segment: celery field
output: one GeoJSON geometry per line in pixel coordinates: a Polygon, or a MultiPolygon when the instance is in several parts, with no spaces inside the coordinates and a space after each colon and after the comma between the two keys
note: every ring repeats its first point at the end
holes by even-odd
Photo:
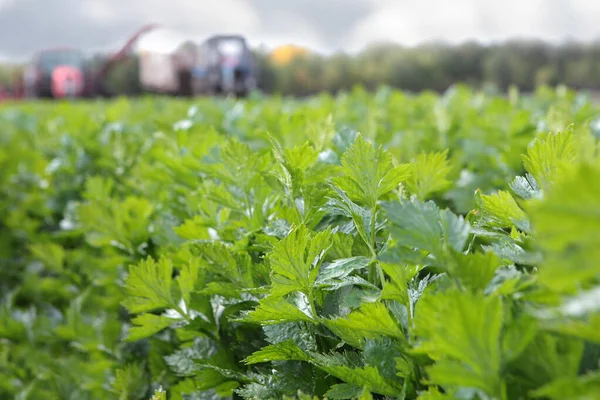
{"type": "Polygon", "coordinates": [[[254,96],[246,100],[141,98],[96,102],[33,102],[0,106],[0,399],[38,400],[389,399],[443,400],[600,399],[600,106],[582,94],[562,89],[539,89],[533,96],[502,96],[456,85],[442,94],[411,94],[383,88],[373,94],[357,89],[337,96],[321,95],[300,100],[254,96]]]}

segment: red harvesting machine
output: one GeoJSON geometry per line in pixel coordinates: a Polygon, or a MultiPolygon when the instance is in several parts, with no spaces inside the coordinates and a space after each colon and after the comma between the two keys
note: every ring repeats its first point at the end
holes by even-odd
{"type": "Polygon", "coordinates": [[[12,93],[0,90],[0,100],[6,99],[37,98],[88,98],[101,96],[107,98],[110,94],[106,87],[106,77],[110,70],[120,61],[126,58],[131,52],[138,39],[144,34],[158,28],[157,24],[150,24],[139,29],[126,43],[123,47],[98,66],[94,66],[81,50],[70,48],[57,48],[40,51],[33,58],[32,62],[26,66],[24,72],[15,78],[12,93]]]}

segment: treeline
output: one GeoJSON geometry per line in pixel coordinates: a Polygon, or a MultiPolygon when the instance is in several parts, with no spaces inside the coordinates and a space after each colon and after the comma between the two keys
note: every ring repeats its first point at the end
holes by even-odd
{"type": "Polygon", "coordinates": [[[333,92],[348,89],[357,84],[372,89],[384,84],[410,91],[431,90],[442,91],[455,83],[466,83],[477,87],[490,83],[503,91],[513,84],[524,91],[534,90],[538,86],[565,84],[576,89],[600,90],[600,41],[589,43],[569,43],[553,45],[539,41],[510,41],[502,44],[486,46],[472,42],[456,46],[432,44],[409,48],[393,44],[373,45],[357,55],[337,54],[325,57],[313,54],[301,55],[285,65],[275,65],[267,54],[259,54],[261,69],[261,82],[264,90],[295,94],[305,94],[323,91],[333,92]]]}
{"type": "MultiPolygon", "coordinates": [[[[501,44],[485,45],[471,42],[460,45],[427,44],[415,47],[405,47],[395,44],[376,44],[355,55],[341,53],[325,56],[317,54],[300,52],[294,57],[283,62],[266,51],[255,50],[258,63],[260,88],[266,92],[290,95],[306,95],[324,91],[333,92],[350,89],[357,84],[371,90],[383,84],[410,91],[430,90],[441,91],[456,83],[464,83],[477,87],[491,84],[504,91],[513,84],[524,91],[534,90],[538,86],[564,84],[575,89],[600,90],[600,41],[589,43],[570,42],[558,45],[554,45],[539,41],[512,40],[501,44]]],[[[125,62],[111,73],[109,85],[116,93],[133,94],[140,92],[136,60],[132,59],[125,62]]],[[[0,70],[0,81],[10,78],[11,74],[0,70]]]]}

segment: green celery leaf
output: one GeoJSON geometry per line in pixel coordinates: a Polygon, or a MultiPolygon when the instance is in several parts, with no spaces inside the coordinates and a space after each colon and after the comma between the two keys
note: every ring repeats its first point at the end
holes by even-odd
{"type": "Polygon", "coordinates": [[[167,364],[176,375],[184,377],[185,376],[192,376],[202,369],[197,360],[204,360],[209,359],[217,354],[217,344],[212,340],[205,338],[196,338],[192,344],[184,347],[169,355],[164,357],[167,364]]]}
{"type": "Polygon", "coordinates": [[[534,204],[530,204],[530,213],[538,245],[545,254],[545,262],[540,266],[539,281],[553,290],[570,292],[591,281],[595,281],[600,273],[600,234],[600,167],[583,165],[572,171],[547,191],[544,199],[534,204]]]}
{"type": "Polygon", "coordinates": [[[346,151],[342,157],[343,175],[332,180],[335,185],[346,192],[350,198],[371,208],[375,207],[378,199],[394,189],[402,182],[410,177],[411,164],[393,166],[391,154],[381,148],[376,148],[359,134],[352,145],[346,151]]]}
{"type": "Polygon", "coordinates": [[[471,232],[470,224],[461,216],[458,216],[446,209],[439,212],[442,231],[442,233],[446,243],[453,249],[458,252],[464,251],[463,250],[471,232]]]}
{"type": "Polygon", "coordinates": [[[334,319],[323,319],[321,322],[348,343],[358,348],[363,348],[367,339],[376,339],[386,336],[402,340],[404,340],[404,334],[396,322],[391,316],[383,303],[378,302],[376,303],[365,303],[358,309],[352,312],[346,316],[334,319]]]}
{"type": "Polygon", "coordinates": [[[377,367],[377,368],[382,376],[390,380],[397,379],[397,364],[396,360],[402,357],[403,350],[398,341],[386,337],[381,340],[368,340],[364,350],[365,362],[369,365],[377,367]]]}
{"type": "MultiPolygon", "coordinates": [[[[370,387],[366,385],[362,387],[364,388],[363,389],[359,396],[358,395],[357,400],[373,400],[373,396],[369,388],[370,387]]],[[[396,397],[403,397],[403,393],[396,397]]]]}
{"type": "Polygon", "coordinates": [[[281,297],[276,297],[270,296],[260,300],[258,307],[254,310],[246,313],[239,320],[244,322],[265,325],[270,325],[288,322],[299,322],[303,321],[308,322],[313,322],[310,316],[309,316],[281,297]]]}
{"type": "Polygon", "coordinates": [[[199,274],[199,260],[196,258],[190,258],[188,262],[181,267],[180,274],[177,279],[177,282],[183,299],[186,305],[189,305],[191,300],[191,294],[197,282],[199,274]]]}
{"type": "Polygon", "coordinates": [[[46,268],[51,271],[56,272],[62,272],[67,254],[63,248],[59,245],[54,243],[44,243],[40,242],[31,245],[30,250],[33,256],[44,262],[46,268]]]}
{"type": "Polygon", "coordinates": [[[352,235],[341,232],[335,232],[332,236],[332,246],[328,252],[326,256],[326,260],[331,261],[335,260],[342,259],[352,258],[352,251],[354,239],[352,235]]]}
{"type": "Polygon", "coordinates": [[[250,356],[243,360],[244,363],[249,364],[253,364],[274,361],[290,361],[288,360],[297,361],[308,361],[309,357],[296,345],[293,339],[288,339],[288,340],[263,347],[262,349],[254,353],[250,356]]]}
{"type": "Polygon", "coordinates": [[[241,291],[239,288],[239,286],[233,283],[223,282],[216,282],[212,281],[205,285],[199,292],[200,293],[207,296],[213,296],[217,295],[232,298],[242,299],[241,291]]]}
{"type": "Polygon", "coordinates": [[[561,167],[575,160],[576,153],[574,136],[571,130],[553,133],[549,133],[544,139],[536,138],[532,145],[527,150],[527,154],[522,157],[525,169],[534,177],[544,191],[552,184],[560,173],[561,167]]]}
{"type": "Polygon", "coordinates": [[[510,240],[504,239],[498,239],[498,242],[494,243],[489,246],[482,246],[483,250],[492,252],[502,259],[505,259],[513,263],[536,266],[542,263],[543,259],[542,254],[537,251],[532,251],[526,250],[518,244],[510,240]]]}
{"type": "Polygon", "coordinates": [[[206,240],[210,239],[207,223],[204,219],[199,216],[194,216],[193,218],[185,220],[183,224],[173,229],[182,239],[192,240],[206,240]]]}
{"type": "Polygon", "coordinates": [[[281,296],[296,291],[301,291],[309,296],[319,273],[319,267],[324,255],[331,245],[331,231],[327,230],[312,236],[306,226],[302,225],[295,229],[285,238],[279,242],[268,256],[272,267],[272,293],[281,296]]]}
{"type": "Polygon", "coordinates": [[[290,322],[273,325],[267,325],[262,327],[266,337],[266,341],[272,344],[275,344],[283,342],[289,339],[293,339],[296,344],[304,351],[317,351],[317,332],[314,325],[303,322],[290,322]]]}
{"type": "Polygon", "coordinates": [[[393,239],[402,247],[416,248],[430,252],[430,253],[440,255],[442,247],[441,237],[442,231],[439,222],[439,209],[432,201],[424,203],[416,200],[401,203],[399,202],[387,203],[383,205],[385,209],[389,220],[389,229],[393,239]]]}
{"type": "Polygon", "coordinates": [[[418,400],[454,400],[455,398],[450,394],[445,393],[441,393],[437,387],[429,387],[427,391],[419,394],[418,400]]]}
{"type": "Polygon", "coordinates": [[[254,287],[253,267],[249,256],[245,253],[236,253],[223,242],[215,242],[211,243],[195,243],[194,247],[208,264],[210,271],[215,274],[228,281],[238,285],[242,288],[247,288],[254,287]]]}
{"type": "Polygon", "coordinates": [[[119,398],[122,398],[136,400],[142,400],[149,387],[144,369],[142,363],[129,363],[122,368],[116,371],[116,378],[111,388],[113,393],[117,394],[119,398]]]}
{"type": "Polygon", "coordinates": [[[131,313],[138,313],[151,311],[162,308],[173,307],[176,303],[172,293],[172,280],[173,266],[171,260],[163,257],[156,261],[151,258],[141,260],[138,264],[131,267],[129,275],[126,280],[125,285],[125,291],[128,297],[123,303],[124,307],[128,309],[131,313]]]}
{"type": "Polygon", "coordinates": [[[565,319],[561,319],[545,324],[547,328],[555,332],[574,337],[580,338],[587,341],[595,343],[600,343],[600,313],[596,312],[588,316],[575,319],[573,318],[565,319]]]}
{"type": "Polygon", "coordinates": [[[500,259],[492,252],[483,253],[455,254],[452,263],[449,263],[449,273],[451,277],[456,278],[465,286],[474,290],[483,291],[490,283],[494,277],[496,270],[501,266],[500,259]]]}
{"type": "Polygon", "coordinates": [[[551,382],[558,379],[569,378],[575,378],[578,374],[580,367],[585,344],[580,340],[567,337],[562,337],[551,333],[539,332],[529,344],[511,364],[511,373],[518,377],[518,381],[532,389],[538,388],[551,382]]]}
{"type": "MultiPolygon", "coordinates": [[[[224,383],[229,381],[229,378],[224,376],[219,372],[213,369],[206,368],[195,372],[194,374],[195,390],[210,393],[212,389],[216,388],[224,383]]],[[[217,399],[222,398],[221,396],[214,396],[213,399],[217,399]]]]}
{"type": "Polygon", "coordinates": [[[363,278],[359,276],[350,276],[337,279],[332,279],[325,282],[320,283],[322,289],[330,291],[336,291],[341,288],[349,286],[360,286],[378,292],[379,290],[378,286],[377,286],[363,278]]]}
{"type": "Polygon", "coordinates": [[[134,325],[130,330],[127,337],[127,341],[135,341],[146,338],[170,326],[176,322],[182,321],[182,318],[173,318],[165,316],[160,316],[148,313],[137,316],[131,320],[134,325]]]}
{"type": "Polygon", "coordinates": [[[555,400],[571,399],[574,400],[590,400],[600,398],[600,371],[595,371],[585,375],[576,377],[560,377],[546,385],[536,390],[532,393],[534,397],[540,397],[555,400]]]}
{"type": "Polygon", "coordinates": [[[421,298],[417,307],[414,320],[415,324],[414,334],[421,338],[421,343],[417,350],[428,354],[438,362],[428,369],[433,382],[444,385],[469,386],[482,389],[491,396],[501,397],[503,386],[501,375],[502,362],[501,339],[504,312],[501,300],[497,297],[486,297],[481,294],[449,290],[444,292],[429,293],[421,298]]]}
{"type": "Polygon", "coordinates": [[[509,362],[517,359],[526,348],[533,340],[538,332],[538,324],[536,320],[528,315],[524,314],[519,316],[507,316],[506,324],[502,339],[502,350],[504,354],[504,358],[509,362]]]}
{"type": "Polygon", "coordinates": [[[452,184],[447,178],[451,170],[450,166],[447,159],[448,150],[441,152],[418,155],[413,163],[412,174],[405,184],[411,193],[416,195],[418,199],[425,200],[433,194],[440,191],[444,190],[452,184]]]}
{"type": "Polygon", "coordinates": [[[354,399],[360,396],[362,390],[361,387],[345,383],[343,384],[339,384],[333,385],[325,395],[329,399],[354,399]]]}
{"type": "Polygon", "coordinates": [[[542,199],[542,193],[536,180],[531,174],[527,173],[524,177],[518,175],[510,184],[510,188],[518,195],[522,198],[526,200],[535,199],[542,199]]]}
{"type": "Polygon", "coordinates": [[[484,225],[489,226],[503,228],[508,228],[527,220],[526,214],[518,205],[509,192],[500,190],[496,194],[488,195],[479,194],[478,198],[479,202],[479,217],[484,225]]]}
{"type": "Polygon", "coordinates": [[[300,146],[284,150],[281,146],[273,137],[269,135],[275,158],[279,164],[280,168],[273,171],[275,175],[284,188],[287,196],[292,201],[299,195],[304,183],[306,172],[310,167],[316,163],[318,155],[316,150],[307,142],[300,146]]]}
{"type": "MultiPolygon", "coordinates": [[[[328,204],[328,210],[331,216],[340,215],[351,219],[354,227],[363,241],[365,245],[371,246],[371,239],[378,231],[384,227],[384,221],[377,222],[378,212],[375,212],[375,222],[372,221],[372,210],[362,207],[352,201],[344,191],[334,186],[333,188],[337,194],[337,198],[331,198],[328,204]],[[376,230],[373,232],[373,227],[376,230]]],[[[372,249],[370,250],[373,252],[376,250],[372,249]]]]}
{"type": "Polygon", "coordinates": [[[423,268],[420,266],[408,266],[384,263],[380,263],[383,270],[390,278],[390,280],[384,282],[384,287],[381,293],[381,299],[394,300],[400,303],[406,307],[409,307],[409,300],[408,287],[409,283],[419,272],[423,268]]]}
{"type": "Polygon", "coordinates": [[[351,274],[352,272],[366,268],[371,263],[371,259],[361,256],[360,256],[336,260],[323,267],[316,282],[320,284],[325,284],[330,280],[343,278],[351,274]]]}
{"type": "Polygon", "coordinates": [[[410,201],[387,203],[383,205],[389,221],[388,225],[391,236],[395,243],[395,248],[391,249],[384,257],[384,261],[417,263],[422,262],[435,263],[439,266],[444,267],[444,260],[448,255],[450,250],[462,251],[466,243],[471,230],[470,225],[461,217],[455,215],[447,210],[441,210],[431,201],[423,203],[415,199],[410,201]],[[428,254],[434,257],[425,258],[428,254]]]}
{"type": "Polygon", "coordinates": [[[253,383],[247,384],[236,393],[246,399],[306,399],[311,397],[300,393],[314,393],[315,389],[315,371],[310,365],[304,362],[286,361],[280,362],[270,370],[268,375],[252,375],[253,383]]]}
{"type": "Polygon", "coordinates": [[[381,376],[376,368],[372,366],[368,366],[355,368],[345,365],[340,365],[336,358],[323,355],[319,355],[313,363],[326,372],[353,386],[362,387],[367,386],[371,392],[387,396],[400,396],[403,391],[399,382],[391,381],[381,376]]]}

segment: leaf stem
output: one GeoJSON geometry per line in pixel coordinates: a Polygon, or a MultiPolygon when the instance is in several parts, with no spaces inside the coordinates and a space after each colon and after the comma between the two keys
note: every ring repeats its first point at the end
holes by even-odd
{"type": "Polygon", "coordinates": [[[186,319],[186,321],[191,322],[192,320],[190,316],[181,309],[178,305],[172,304],[173,307],[175,311],[177,311],[182,317],[186,319]]]}
{"type": "Polygon", "coordinates": [[[254,216],[254,214],[253,207],[251,203],[249,190],[245,187],[244,188],[244,194],[246,205],[246,211],[250,220],[253,220],[254,216]]]}
{"type": "Polygon", "coordinates": [[[500,384],[500,395],[502,400],[508,400],[508,397],[506,385],[504,381],[502,380],[500,384]]]}
{"type": "MultiPolygon", "coordinates": [[[[296,215],[297,221],[298,219],[298,224],[300,224],[304,223],[304,218],[296,202],[293,193],[293,191],[290,195],[289,200],[291,203],[290,207],[292,207],[296,215]]],[[[303,197],[304,199],[304,194],[302,193],[301,193],[303,197]]]]}
{"type": "Polygon", "coordinates": [[[371,227],[370,234],[370,245],[372,253],[376,256],[375,250],[376,228],[376,205],[374,205],[371,209],[371,219],[370,223],[371,227]]]}
{"type": "Polygon", "coordinates": [[[311,310],[312,315],[313,313],[313,318],[317,319],[317,312],[315,304],[314,294],[313,294],[312,290],[309,289],[307,292],[308,292],[308,298],[311,310]]]}
{"type": "Polygon", "coordinates": [[[372,258],[375,263],[369,267],[369,271],[368,278],[370,282],[376,285],[383,284],[384,280],[384,275],[380,265],[377,262],[377,254],[375,249],[376,235],[376,211],[377,204],[371,207],[370,235],[370,241],[368,245],[372,258]]]}
{"type": "Polygon", "coordinates": [[[376,265],[377,272],[379,277],[380,283],[382,286],[383,288],[383,284],[385,281],[385,277],[382,269],[378,262],[376,265]]]}

